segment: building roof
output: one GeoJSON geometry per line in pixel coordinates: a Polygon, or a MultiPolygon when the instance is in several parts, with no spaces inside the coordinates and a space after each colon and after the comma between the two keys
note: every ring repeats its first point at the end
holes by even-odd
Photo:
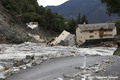
{"type": "Polygon", "coordinates": [[[113,29],[115,27],[115,23],[99,23],[97,24],[78,24],[78,26],[82,31],[91,30],[98,30],[102,28],[105,29],[113,29]]]}

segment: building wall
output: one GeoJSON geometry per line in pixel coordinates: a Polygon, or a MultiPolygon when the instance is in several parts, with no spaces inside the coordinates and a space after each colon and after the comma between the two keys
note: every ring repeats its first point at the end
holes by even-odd
{"type": "Polygon", "coordinates": [[[75,35],[69,42],[68,46],[74,46],[76,44],[75,35]]]}
{"type": "Polygon", "coordinates": [[[54,42],[51,43],[55,45],[58,44],[61,40],[65,40],[66,38],[70,33],[64,30],[59,36],[59,37],[56,38],[54,42]]]}
{"type": "Polygon", "coordinates": [[[104,32],[104,37],[102,38],[115,38],[113,37],[117,34],[116,27],[113,27],[115,28],[111,31],[109,31],[109,30],[104,32]]]}
{"type": "MultiPolygon", "coordinates": [[[[79,27],[76,29],[76,40],[78,44],[84,43],[86,40],[95,39],[101,39],[99,35],[99,30],[89,31],[81,31],[79,27]]],[[[115,26],[113,30],[105,30],[103,36],[103,38],[114,38],[114,36],[115,36],[117,32],[116,33],[116,28],[115,26]]]]}
{"type": "Polygon", "coordinates": [[[81,31],[79,27],[76,29],[76,39],[77,43],[81,43],[80,44],[85,42],[85,38],[89,35],[87,35],[87,32],[85,32],[81,31]],[[85,35],[85,36],[84,37],[84,35],[85,35]]]}

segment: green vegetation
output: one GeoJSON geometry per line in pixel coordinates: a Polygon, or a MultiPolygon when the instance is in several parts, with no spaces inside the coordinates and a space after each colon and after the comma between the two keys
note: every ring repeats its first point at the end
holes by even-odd
{"type": "Polygon", "coordinates": [[[77,20],[76,20],[78,24],[81,24],[81,17],[80,12],[77,17],[77,20]]]}
{"type": "Polygon", "coordinates": [[[118,40],[117,43],[118,47],[120,47],[120,40],[118,40]]]}
{"type": "Polygon", "coordinates": [[[82,16],[82,18],[79,12],[76,22],[77,21],[78,24],[85,24],[83,23],[88,24],[88,21],[85,15],[82,16]]]}
{"type": "Polygon", "coordinates": [[[107,14],[111,15],[112,13],[117,14],[120,16],[120,0],[101,0],[101,2],[106,4],[107,6],[107,14]]]}
{"type": "Polygon", "coordinates": [[[120,56],[120,47],[113,53],[116,55],[120,56]]]}
{"type": "Polygon", "coordinates": [[[77,24],[77,22],[73,19],[72,19],[68,21],[69,23],[65,26],[68,26],[67,32],[68,31],[72,33],[75,33],[75,28],[77,24]]]}
{"type": "Polygon", "coordinates": [[[73,33],[75,32],[74,29],[75,31],[76,24],[75,20],[71,19],[73,20],[66,20],[60,15],[59,15],[56,13],[52,13],[51,9],[47,9],[47,11],[43,6],[39,6],[37,2],[37,0],[1,0],[2,5],[7,9],[8,9],[9,13],[15,18],[17,19],[18,16],[22,21],[25,24],[32,21],[33,22],[37,22],[39,23],[39,27],[44,27],[46,29],[53,31],[60,32],[64,30],[65,30],[69,31],[73,33]],[[66,21],[69,23],[67,24],[65,24],[66,21]]]}
{"type": "Polygon", "coordinates": [[[88,21],[85,15],[83,15],[81,19],[81,23],[83,24],[85,24],[83,23],[88,24],[88,21]]]}
{"type": "Polygon", "coordinates": [[[120,56],[120,40],[117,41],[118,49],[113,53],[116,55],[120,56]]]}
{"type": "MultiPolygon", "coordinates": [[[[118,14],[119,17],[120,15],[120,0],[101,0],[101,2],[106,4],[107,8],[107,12],[105,12],[109,15],[114,14],[118,14]]],[[[115,21],[117,29],[117,33],[119,36],[120,32],[120,20],[116,21],[115,21]]]]}
{"type": "Polygon", "coordinates": [[[117,33],[119,36],[120,32],[120,20],[114,22],[116,25],[117,29],[117,33]]]}
{"type": "Polygon", "coordinates": [[[120,43],[120,40],[116,41],[119,43],[120,43]]]}

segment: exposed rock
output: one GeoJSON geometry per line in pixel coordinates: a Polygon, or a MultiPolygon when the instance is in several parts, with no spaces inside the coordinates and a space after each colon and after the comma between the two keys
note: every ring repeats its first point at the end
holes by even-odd
{"type": "Polygon", "coordinates": [[[8,42],[13,43],[19,43],[23,42],[22,38],[23,40],[22,36],[15,31],[13,30],[3,22],[1,20],[0,23],[0,33],[4,35],[6,38],[5,38],[8,42]]]}
{"type": "Polygon", "coordinates": [[[29,63],[25,65],[29,68],[32,67],[32,63],[29,63]]]}
{"type": "Polygon", "coordinates": [[[34,59],[34,55],[26,55],[26,59],[30,59],[33,60],[34,59]]]}
{"type": "Polygon", "coordinates": [[[12,63],[14,63],[13,66],[16,67],[17,67],[23,64],[23,61],[21,60],[16,60],[12,63]]]}
{"type": "Polygon", "coordinates": [[[12,43],[20,43],[24,41],[25,40],[23,39],[28,37],[27,34],[21,26],[20,28],[20,26],[11,16],[4,7],[0,4],[0,36],[2,36],[0,40],[1,44],[2,42],[7,43],[9,43],[7,42],[12,43]]]}
{"type": "Polygon", "coordinates": [[[23,59],[23,63],[26,64],[30,62],[30,59],[23,59]]]}
{"type": "Polygon", "coordinates": [[[21,70],[17,67],[13,67],[13,71],[16,73],[20,71],[21,70]]]}
{"type": "Polygon", "coordinates": [[[0,72],[4,70],[6,69],[1,65],[0,66],[0,72]]]}
{"type": "Polygon", "coordinates": [[[10,14],[10,12],[1,5],[1,2],[0,4],[0,43],[21,43],[26,41],[37,42],[42,42],[44,43],[45,41],[50,39],[51,37],[56,36],[57,36],[56,32],[53,32],[49,30],[47,30],[41,27],[39,27],[33,30],[26,27],[28,26],[24,23],[26,22],[22,22],[21,19],[22,18],[19,18],[10,14]],[[30,34],[34,36],[32,36],[28,35],[30,34]]]}
{"type": "MultiPolygon", "coordinates": [[[[40,64],[41,63],[45,60],[50,60],[48,59],[63,57],[72,56],[76,56],[93,55],[99,55],[97,54],[102,55],[113,55],[113,53],[116,49],[117,48],[103,47],[86,48],[80,48],[65,46],[55,46],[51,47],[41,46],[36,43],[26,42],[18,45],[16,44],[1,44],[0,47],[1,51],[0,52],[3,54],[0,54],[0,63],[3,67],[0,68],[3,72],[1,75],[1,78],[5,76],[9,76],[13,73],[15,73],[21,70],[22,69],[24,69],[32,67],[34,65],[40,64]]],[[[103,65],[99,71],[103,71],[102,72],[106,70],[106,67],[110,67],[112,65],[110,64],[114,62],[114,60],[106,60],[102,62],[103,64],[103,65]]],[[[98,71],[99,70],[95,67],[100,65],[99,62],[97,62],[93,65],[89,65],[89,67],[84,69],[88,70],[96,70],[97,73],[98,71]]],[[[75,67],[76,69],[80,69],[81,70],[85,68],[83,68],[78,66],[79,67],[75,67]]]]}

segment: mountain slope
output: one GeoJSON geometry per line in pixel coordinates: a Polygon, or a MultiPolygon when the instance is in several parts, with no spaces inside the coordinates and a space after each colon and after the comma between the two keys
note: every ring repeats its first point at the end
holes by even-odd
{"type": "Polygon", "coordinates": [[[5,8],[0,4],[0,43],[20,43],[24,41],[23,39],[28,37],[25,30],[21,27],[20,26],[20,25],[16,23],[16,22],[11,16],[10,14],[9,16],[9,14],[5,8]]]}
{"type": "Polygon", "coordinates": [[[81,12],[81,15],[85,14],[86,15],[89,22],[92,23],[99,23],[113,21],[117,19],[118,17],[116,15],[112,15],[110,18],[107,14],[106,16],[106,6],[99,1],[101,0],[72,0],[68,1],[65,3],[59,6],[48,6],[45,8],[49,8],[54,12],[56,12],[62,15],[67,19],[71,19],[72,18],[76,19],[79,12],[80,14],[81,12]]]}
{"type": "Polygon", "coordinates": [[[20,18],[16,17],[11,15],[9,11],[4,7],[1,5],[1,2],[0,5],[0,43],[4,44],[2,43],[21,43],[27,41],[32,41],[36,42],[35,41],[32,37],[28,36],[28,34],[39,35],[41,39],[42,39],[46,40],[52,37],[56,34],[57,36],[57,34],[48,30],[46,30],[43,28],[39,27],[33,30],[29,28],[27,28],[26,24],[22,22],[20,18]]]}

